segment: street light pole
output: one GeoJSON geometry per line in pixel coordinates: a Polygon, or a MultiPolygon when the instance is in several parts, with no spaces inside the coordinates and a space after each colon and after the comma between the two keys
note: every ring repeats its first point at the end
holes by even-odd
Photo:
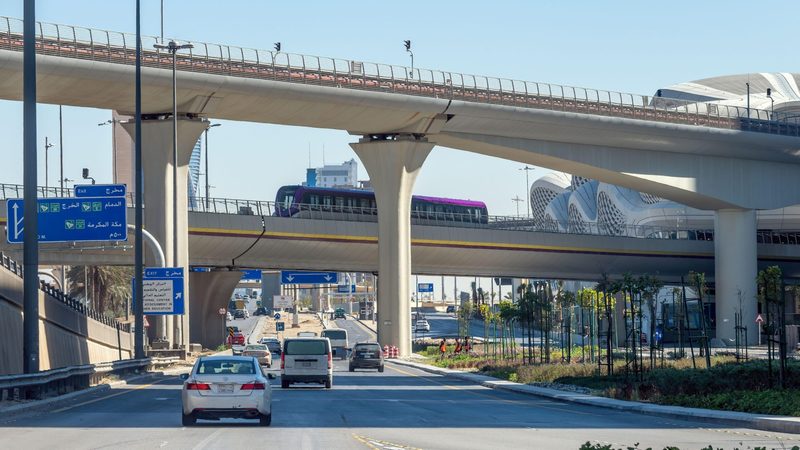
{"type": "Polygon", "coordinates": [[[526,165],[524,168],[520,168],[519,170],[523,170],[525,171],[526,181],[526,194],[528,213],[528,217],[530,218],[532,214],[531,215],[530,195],[529,172],[535,170],[535,168],[532,168],[526,165]]]}
{"type": "MultiPolygon", "coordinates": [[[[172,235],[173,240],[172,259],[170,263],[173,267],[177,265],[178,243],[178,222],[177,193],[178,189],[177,182],[178,148],[177,113],[177,50],[188,49],[194,48],[192,44],[187,44],[179,45],[174,41],[170,41],[167,45],[155,44],[154,47],[159,50],[164,49],[168,50],[172,57],[172,106],[173,136],[172,181],[172,225],[173,231],[172,235]]],[[[188,332],[188,330],[182,330],[182,332],[188,332]]],[[[177,328],[172,331],[174,333],[177,328]]]]}
{"type": "Polygon", "coordinates": [[[144,358],[144,326],[143,303],[143,278],[144,274],[143,243],[143,193],[142,146],[141,138],[142,134],[141,111],[142,113],[141,93],[141,0],[136,0],[136,50],[135,73],[135,135],[134,139],[135,151],[134,163],[135,169],[135,250],[134,322],[135,326],[134,347],[134,358],[139,359],[144,358]]]}
{"type": "Polygon", "coordinates": [[[219,126],[222,124],[217,123],[215,124],[210,124],[205,130],[205,138],[204,136],[205,144],[205,185],[206,203],[205,201],[206,212],[208,212],[210,205],[210,197],[209,190],[210,192],[209,176],[208,155],[209,157],[208,148],[208,132],[210,128],[219,126]]]}

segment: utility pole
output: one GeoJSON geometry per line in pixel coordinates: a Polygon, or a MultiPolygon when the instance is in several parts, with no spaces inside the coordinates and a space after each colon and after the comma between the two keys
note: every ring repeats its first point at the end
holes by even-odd
{"type": "Polygon", "coordinates": [[[53,144],[49,143],[49,139],[47,136],[45,139],[45,191],[44,196],[48,196],[47,192],[49,188],[49,160],[48,156],[50,148],[54,146],[53,144]]]}
{"type": "MultiPolygon", "coordinates": [[[[59,195],[64,197],[64,185],[63,162],[63,132],[62,109],[62,105],[59,105],[59,136],[60,170],[60,174],[59,178],[60,184],[60,191],[59,195]]],[[[66,288],[65,286],[62,281],[62,287],[66,288]]]]}
{"type": "Polygon", "coordinates": [[[523,199],[519,198],[518,195],[511,199],[511,200],[516,203],[516,209],[517,213],[516,216],[519,217],[520,217],[519,208],[519,203],[523,201],[523,199]]]}
{"type": "Polygon", "coordinates": [[[530,193],[529,172],[535,170],[535,168],[530,167],[526,165],[524,168],[520,168],[519,170],[524,170],[526,178],[526,191],[525,189],[526,194],[528,214],[529,219],[531,216],[530,193]]]}
{"type": "Polygon", "coordinates": [[[24,0],[23,42],[23,142],[24,218],[25,216],[23,243],[24,264],[23,311],[23,373],[39,373],[39,328],[38,249],[37,160],[37,102],[35,37],[36,33],[35,0],[24,0]]]}

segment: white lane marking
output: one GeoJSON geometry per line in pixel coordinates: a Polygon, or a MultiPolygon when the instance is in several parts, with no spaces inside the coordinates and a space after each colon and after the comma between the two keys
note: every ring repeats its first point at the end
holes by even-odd
{"type": "MultiPolygon", "coordinates": [[[[199,450],[203,449],[223,431],[223,428],[219,428],[213,433],[208,436],[192,448],[194,449],[192,450],[199,450]]],[[[187,428],[183,428],[184,430],[187,428]]]]}

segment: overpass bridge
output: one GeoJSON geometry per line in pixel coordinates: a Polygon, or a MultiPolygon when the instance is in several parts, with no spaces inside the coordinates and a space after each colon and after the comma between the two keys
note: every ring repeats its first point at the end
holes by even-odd
{"type": "MultiPolygon", "coordinates": [[[[740,294],[754,298],[758,251],[755,240],[756,210],[778,208],[800,203],[800,180],[797,176],[800,131],[795,117],[759,110],[709,102],[690,102],[646,96],[367,63],[359,61],[286,54],[195,42],[192,52],[177,55],[179,131],[178,211],[185,211],[188,154],[206,125],[205,117],[337,129],[365,137],[352,145],[375,183],[376,201],[382,217],[376,228],[381,243],[377,252],[382,282],[379,291],[385,317],[378,330],[384,342],[398,345],[404,354],[409,351],[408,286],[412,252],[409,217],[410,197],[415,177],[433,146],[440,145],[555,169],[653,194],[697,208],[716,211],[714,251],[720,324],[733,322],[740,294]]],[[[41,102],[133,112],[134,37],[123,33],[38,23],[37,49],[38,95],[41,102]]],[[[169,225],[172,221],[171,126],[171,54],[152,48],[156,38],[143,39],[143,146],[145,150],[145,201],[148,211],[145,225],[165,248],[168,265],[189,266],[189,214],[179,213],[176,252],[169,225]]],[[[0,17],[0,99],[20,100],[22,91],[22,21],[0,17]]],[[[744,304],[744,316],[755,315],[755,301],[744,304]]],[[[719,337],[733,338],[733,328],[717,329],[719,337]]]]}

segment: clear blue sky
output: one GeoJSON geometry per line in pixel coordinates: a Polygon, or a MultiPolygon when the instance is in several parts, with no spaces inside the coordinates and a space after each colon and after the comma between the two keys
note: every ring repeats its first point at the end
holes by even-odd
{"type": "MultiPolygon", "coordinates": [[[[767,71],[797,71],[794,47],[800,1],[672,1],[434,2],[424,1],[382,2],[368,1],[330,2],[165,0],[165,34],[169,37],[266,49],[281,40],[284,51],[396,64],[409,64],[401,41],[411,38],[418,67],[648,94],[665,85],[717,75],[767,71]]],[[[355,139],[344,132],[226,121],[211,132],[212,196],[272,200],[279,185],[301,182],[308,163],[308,147],[312,148],[312,165],[321,165],[323,145],[327,163],[338,163],[356,156],[347,144],[355,139]]],[[[521,164],[438,147],[428,160],[416,184],[415,193],[485,200],[493,214],[514,214],[513,196],[525,197],[525,179],[521,164]]],[[[110,110],[64,107],[65,175],[79,179],[81,167],[89,167],[99,183],[111,181],[111,129],[96,125],[110,118],[110,110]]],[[[134,32],[134,0],[39,0],[38,20],[129,32],[134,32]]],[[[0,101],[0,182],[22,182],[21,103],[0,101]]],[[[57,106],[43,105],[39,109],[39,141],[43,150],[45,137],[58,141],[57,106]]],[[[143,33],[153,35],[159,34],[159,0],[143,0],[143,33]]],[[[22,0],[3,0],[0,4],[1,15],[22,18],[22,0]]],[[[50,181],[57,183],[57,146],[51,150],[50,181]]],[[[44,184],[44,153],[40,153],[40,184],[44,184]]],[[[367,178],[363,166],[359,177],[367,178]]]]}

